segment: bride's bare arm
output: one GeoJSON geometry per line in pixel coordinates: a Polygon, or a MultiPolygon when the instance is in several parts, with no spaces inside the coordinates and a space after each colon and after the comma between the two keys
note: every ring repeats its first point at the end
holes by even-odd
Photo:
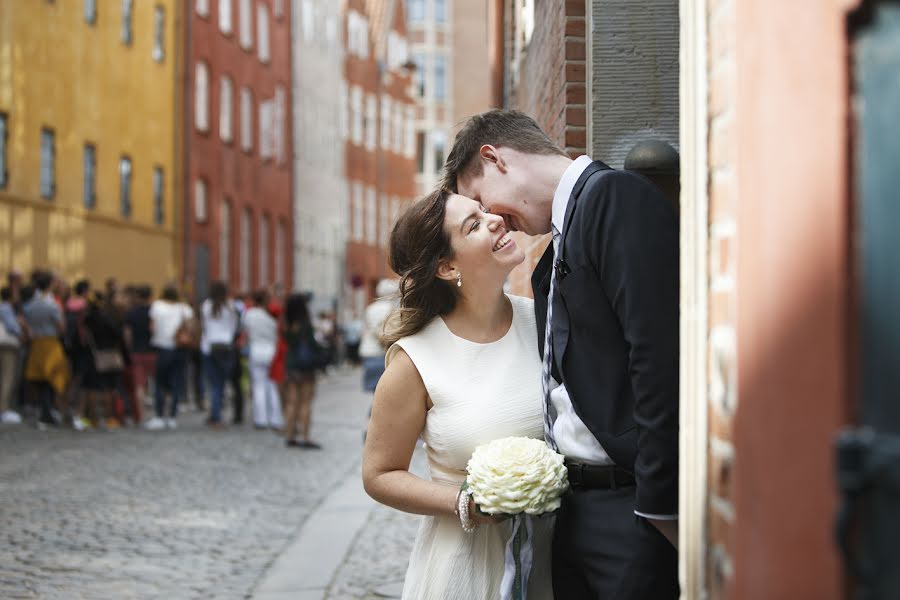
{"type": "Polygon", "coordinates": [[[366,492],[378,502],[408,513],[445,516],[454,514],[458,488],[424,480],[412,474],[408,470],[417,440],[424,427],[428,403],[426,388],[415,365],[406,353],[400,350],[387,367],[379,382],[373,403],[371,419],[367,431],[362,470],[363,481],[366,492]]]}

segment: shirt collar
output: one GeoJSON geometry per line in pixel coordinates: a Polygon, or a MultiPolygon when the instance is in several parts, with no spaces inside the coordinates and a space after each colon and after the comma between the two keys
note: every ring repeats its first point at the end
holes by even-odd
{"type": "Polygon", "coordinates": [[[575,185],[582,174],[593,161],[590,157],[583,155],[577,158],[569,165],[561,178],[554,195],[552,206],[552,225],[559,234],[562,234],[567,207],[573,190],[575,185]]]}

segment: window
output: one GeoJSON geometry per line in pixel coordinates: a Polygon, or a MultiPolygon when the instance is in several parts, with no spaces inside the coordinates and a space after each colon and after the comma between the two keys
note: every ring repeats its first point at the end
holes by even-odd
{"type": "Polygon", "coordinates": [[[280,19],[284,14],[284,0],[273,0],[273,11],[275,18],[280,19]]]}
{"type": "Polygon", "coordinates": [[[405,130],[405,111],[404,113],[405,106],[399,102],[394,105],[393,124],[393,131],[391,143],[391,146],[394,152],[398,154],[402,154],[403,150],[405,130]]]}
{"type": "Polygon", "coordinates": [[[348,136],[348,126],[349,122],[348,115],[348,111],[350,110],[346,80],[345,81],[342,77],[339,82],[338,115],[338,127],[341,139],[346,140],[348,136]]]}
{"type": "Polygon", "coordinates": [[[301,14],[303,38],[305,42],[312,42],[314,34],[314,9],[312,0],[303,0],[301,7],[301,14]]]}
{"type": "Polygon", "coordinates": [[[364,196],[363,187],[361,182],[353,182],[351,190],[351,201],[353,208],[353,239],[358,242],[362,242],[364,235],[364,196]]]}
{"type": "Polygon", "coordinates": [[[353,120],[352,122],[351,139],[354,144],[359,145],[363,143],[364,132],[362,98],[363,95],[361,87],[354,85],[351,89],[351,112],[353,120]]]}
{"type": "Polygon", "coordinates": [[[366,242],[370,245],[375,245],[377,242],[377,217],[376,194],[374,187],[366,187],[366,242]]]}
{"type": "Polygon", "coordinates": [[[258,259],[259,263],[258,268],[258,283],[263,286],[269,284],[268,263],[269,254],[268,251],[269,229],[269,219],[267,215],[261,215],[259,222],[258,259]]]}
{"type": "Polygon", "coordinates": [[[252,95],[250,89],[242,86],[240,98],[240,110],[241,146],[242,150],[249,152],[252,150],[252,124],[253,104],[252,95]]]}
{"type": "Polygon", "coordinates": [[[165,215],[164,208],[164,179],[162,167],[156,166],[153,172],[153,195],[154,217],[154,222],[159,225],[163,224],[165,215]]]}
{"type": "Polygon", "coordinates": [[[285,232],[286,230],[285,223],[282,219],[278,219],[275,235],[275,255],[274,259],[275,265],[274,282],[284,282],[285,278],[285,232]]]}
{"type": "Polygon", "coordinates": [[[285,132],[287,128],[286,119],[286,94],[284,86],[276,86],[275,93],[273,115],[274,123],[273,127],[274,131],[274,154],[279,165],[284,165],[286,158],[286,145],[285,132]]]}
{"type": "Polygon", "coordinates": [[[397,32],[392,29],[388,35],[387,54],[387,62],[388,68],[394,70],[399,68],[407,61],[408,55],[408,47],[406,39],[397,32]]]}
{"type": "Polygon", "coordinates": [[[387,195],[383,195],[381,201],[379,208],[379,220],[380,224],[379,229],[379,245],[383,248],[387,248],[389,239],[390,232],[389,211],[390,199],[387,195]]]}
{"type": "Polygon", "coordinates": [[[426,148],[425,137],[426,135],[424,131],[418,131],[416,134],[416,151],[417,169],[417,173],[424,173],[425,155],[426,148]]]}
{"type": "Polygon", "coordinates": [[[55,131],[44,127],[41,131],[41,156],[40,183],[41,197],[47,199],[53,199],[55,192],[55,131]]]}
{"type": "MultiPolygon", "coordinates": [[[[225,281],[230,281],[230,254],[232,233],[231,220],[231,206],[228,200],[224,200],[220,208],[220,225],[219,248],[219,278],[225,281]]],[[[248,290],[244,286],[243,291],[248,290]]]]}
{"type": "Polygon", "coordinates": [[[367,94],[366,99],[365,130],[366,136],[366,148],[371,151],[375,150],[376,138],[377,101],[374,94],[367,94]]]}
{"type": "Polygon", "coordinates": [[[122,12],[121,35],[121,41],[126,45],[131,45],[133,38],[133,0],[122,0],[122,12]]]}
{"type": "Polygon", "coordinates": [[[249,50],[252,46],[252,7],[251,0],[239,0],[239,42],[241,47],[249,50]]]}
{"type": "Polygon", "coordinates": [[[165,55],[164,46],[165,48],[165,12],[163,7],[157,5],[154,12],[154,45],[152,57],[155,61],[159,63],[163,62],[165,55]]]}
{"type": "Polygon", "coordinates": [[[240,230],[239,277],[241,290],[249,291],[251,287],[250,273],[251,257],[251,214],[250,209],[246,209],[241,213],[240,230]]]}
{"type": "Polygon", "coordinates": [[[219,0],[218,5],[218,18],[220,31],[225,34],[230,34],[232,31],[232,0],[219,0]]]}
{"type": "Polygon", "coordinates": [[[412,59],[415,65],[415,69],[414,80],[417,92],[419,97],[425,97],[426,81],[426,60],[424,55],[420,54],[415,54],[412,59]]]}
{"type": "Polygon", "coordinates": [[[198,15],[205,17],[209,16],[209,0],[196,0],[195,9],[198,15]]]}
{"type": "Polygon", "coordinates": [[[392,130],[392,108],[390,96],[383,95],[381,101],[381,147],[387,150],[391,148],[392,130]]]}
{"type": "Polygon", "coordinates": [[[407,19],[409,23],[420,23],[424,21],[425,17],[425,0],[407,0],[407,19]]]}
{"type": "Polygon", "coordinates": [[[227,76],[222,76],[220,80],[219,101],[220,99],[219,116],[219,127],[221,140],[227,142],[231,142],[233,138],[232,124],[233,110],[233,88],[231,79],[227,76]]]}
{"type": "Polygon", "coordinates": [[[434,18],[435,22],[440,23],[446,23],[446,0],[434,0],[434,18]]]}
{"type": "Polygon", "coordinates": [[[198,222],[206,222],[208,217],[207,192],[207,186],[204,180],[199,178],[195,180],[194,187],[194,206],[195,220],[198,222]]]}
{"type": "Polygon", "coordinates": [[[405,152],[404,153],[407,158],[412,158],[415,156],[416,148],[415,112],[415,105],[408,105],[406,108],[406,120],[405,124],[406,144],[405,152]]]}
{"type": "Polygon", "coordinates": [[[92,25],[96,24],[97,14],[97,9],[96,0],[84,0],[83,9],[85,22],[92,25]]]}
{"type": "Polygon", "coordinates": [[[8,128],[8,116],[4,113],[0,113],[0,188],[5,188],[8,183],[7,156],[8,128]]]}
{"type": "Polygon", "coordinates": [[[96,148],[91,144],[85,144],[84,148],[83,165],[83,203],[86,209],[92,209],[96,207],[96,148]]]}
{"type": "Polygon", "coordinates": [[[264,63],[268,63],[270,58],[269,47],[269,19],[267,7],[262,3],[257,3],[257,43],[259,60],[264,63]]]}
{"type": "Polygon", "coordinates": [[[132,166],[131,159],[124,155],[120,160],[119,165],[120,187],[120,212],[122,216],[127,218],[131,216],[132,210],[131,194],[132,180],[132,166]]]}
{"type": "Polygon", "coordinates": [[[197,129],[201,131],[208,131],[209,127],[209,95],[208,91],[209,83],[209,74],[207,65],[202,62],[198,62],[195,67],[195,124],[197,129]]]}
{"type": "Polygon", "coordinates": [[[437,100],[442,101],[446,99],[446,59],[442,56],[434,56],[434,98],[437,100]]]}
{"type": "Polygon", "coordinates": [[[446,135],[443,131],[432,131],[432,140],[434,156],[434,173],[441,173],[443,169],[444,165],[446,145],[447,140],[446,135]]]}
{"type": "Polygon", "coordinates": [[[347,49],[349,54],[364,59],[368,58],[369,53],[368,20],[365,16],[354,10],[349,10],[347,17],[347,49]]]}
{"type": "Polygon", "coordinates": [[[261,101],[259,104],[259,154],[262,159],[272,158],[273,139],[272,132],[272,116],[273,102],[271,101],[261,101]]]}

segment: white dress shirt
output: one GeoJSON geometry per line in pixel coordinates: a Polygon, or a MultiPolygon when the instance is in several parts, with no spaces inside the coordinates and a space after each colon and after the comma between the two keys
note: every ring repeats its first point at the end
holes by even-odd
{"type": "MultiPolygon", "coordinates": [[[[614,463],[599,442],[575,412],[565,384],[560,384],[551,378],[551,384],[556,386],[550,393],[550,399],[557,414],[552,428],[559,452],[569,459],[592,465],[613,465],[614,463]]],[[[554,195],[551,219],[554,234],[553,238],[554,254],[558,254],[558,244],[563,234],[566,211],[574,186],[587,167],[593,162],[590,157],[583,155],[572,162],[563,174],[554,195]]],[[[634,512],[639,515],[648,518],[663,520],[676,520],[678,515],[657,515],[634,512]]]]}

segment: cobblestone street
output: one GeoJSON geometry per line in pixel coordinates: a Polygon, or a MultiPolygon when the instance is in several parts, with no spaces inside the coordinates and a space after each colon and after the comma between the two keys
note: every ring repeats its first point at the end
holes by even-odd
{"type": "MultiPolygon", "coordinates": [[[[0,598],[67,598],[114,599],[249,598],[274,559],[294,540],[307,519],[337,485],[358,476],[362,428],[370,398],[360,392],[358,371],[350,371],[321,382],[314,408],[314,437],[324,445],[323,451],[286,449],[278,436],[246,425],[221,432],[208,431],[202,424],[205,414],[183,413],[176,431],[149,432],[126,429],[113,432],[76,433],[69,430],[41,432],[26,427],[0,430],[0,598]]],[[[418,519],[374,505],[324,595],[330,599],[379,597],[402,580],[418,519]]]]}

